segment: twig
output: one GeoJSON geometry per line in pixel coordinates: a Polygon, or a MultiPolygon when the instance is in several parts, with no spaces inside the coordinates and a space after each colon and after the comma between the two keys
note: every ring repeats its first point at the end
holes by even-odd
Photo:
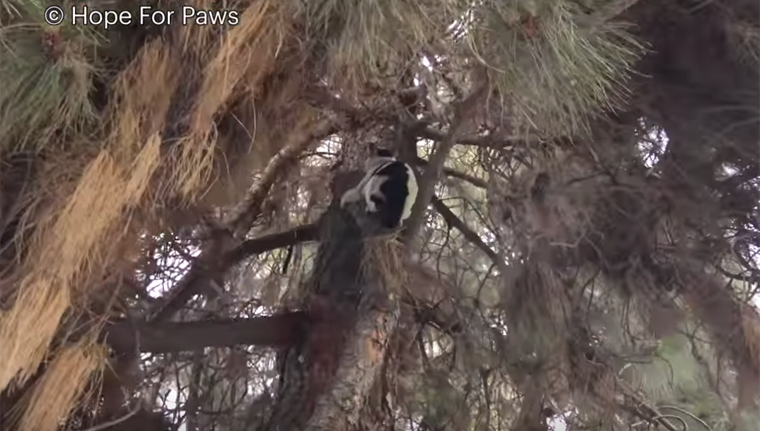
{"type": "Polygon", "coordinates": [[[618,377],[616,380],[619,387],[623,388],[626,393],[626,395],[636,402],[640,406],[629,411],[643,419],[652,422],[656,422],[665,428],[670,431],[685,431],[685,429],[680,429],[667,420],[671,417],[661,413],[653,406],[642,397],[638,395],[634,389],[624,380],[618,377]],[[643,409],[645,414],[639,411],[639,407],[643,409]]]}
{"type": "Polygon", "coordinates": [[[82,431],[98,431],[106,429],[121,423],[129,419],[133,416],[137,414],[141,409],[140,403],[136,407],[126,414],[120,417],[110,421],[105,422],[101,424],[88,428],[82,431]]]}
{"type": "Polygon", "coordinates": [[[666,409],[675,410],[690,417],[695,421],[699,423],[706,429],[709,431],[713,431],[711,427],[703,420],[694,414],[686,410],[676,406],[662,405],[664,406],[658,406],[660,410],[666,409]]]}
{"type": "MultiPolygon", "coordinates": [[[[453,169],[444,167],[442,172],[448,176],[460,179],[469,183],[477,187],[483,188],[487,188],[488,185],[486,181],[484,180],[453,169]]],[[[428,166],[428,161],[421,158],[417,157],[415,161],[415,164],[423,166],[428,166]]]]}
{"type": "Polygon", "coordinates": [[[681,426],[680,430],[678,431],[688,431],[689,429],[688,425],[684,419],[678,416],[674,415],[664,415],[660,414],[660,415],[653,418],[651,420],[662,424],[664,419],[672,419],[678,422],[681,426]]]}

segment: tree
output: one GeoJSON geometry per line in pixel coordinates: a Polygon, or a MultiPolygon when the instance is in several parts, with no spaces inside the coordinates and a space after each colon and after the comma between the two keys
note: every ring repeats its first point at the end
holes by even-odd
{"type": "Polygon", "coordinates": [[[140,8],[130,2],[58,2],[67,17],[59,26],[45,24],[47,4],[32,0],[0,0],[0,428],[13,430],[375,430],[527,430],[755,429],[760,378],[760,318],[755,301],[760,243],[758,118],[760,42],[758,2],[638,1],[305,1],[151,2],[153,9],[176,13],[173,25],[139,22],[140,8]],[[419,172],[420,193],[405,229],[392,235],[379,231],[359,206],[344,210],[335,203],[357,180],[371,143],[392,148],[419,172]],[[71,23],[71,8],[124,12],[134,20],[112,25],[71,23]],[[233,23],[202,25],[209,13],[233,23]],[[188,5],[196,9],[188,24],[180,21],[188,5]]]}

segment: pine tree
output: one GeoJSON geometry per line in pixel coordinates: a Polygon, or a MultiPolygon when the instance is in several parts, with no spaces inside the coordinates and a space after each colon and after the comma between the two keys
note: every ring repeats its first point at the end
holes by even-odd
{"type": "Polygon", "coordinates": [[[760,423],[760,318],[757,300],[760,240],[760,120],[760,7],[756,1],[514,0],[364,0],[90,1],[0,0],[0,430],[102,430],[324,430],[517,431],[691,429],[750,431],[760,423]],[[384,232],[360,203],[341,209],[340,196],[361,179],[363,162],[376,147],[391,149],[418,173],[419,193],[411,216],[400,231],[384,232]],[[145,21],[145,6],[158,14],[145,21]],[[173,13],[171,24],[154,22],[173,13]]]}

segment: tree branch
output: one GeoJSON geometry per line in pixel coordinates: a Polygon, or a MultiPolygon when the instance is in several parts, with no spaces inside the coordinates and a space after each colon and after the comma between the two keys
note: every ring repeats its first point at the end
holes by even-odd
{"type": "Polygon", "coordinates": [[[432,205],[444,219],[447,224],[459,230],[466,239],[487,255],[498,268],[502,269],[504,266],[504,262],[493,249],[492,249],[482,240],[478,234],[471,229],[460,219],[453,213],[449,207],[438,198],[435,195],[432,199],[432,205]]]}
{"type": "MultiPolygon", "coordinates": [[[[484,180],[456,170],[449,168],[444,167],[442,172],[448,176],[460,179],[469,183],[477,187],[483,188],[487,188],[487,182],[484,180]]],[[[427,160],[417,157],[414,163],[421,166],[428,166],[429,162],[427,160]]]]}
{"type": "Polygon", "coordinates": [[[229,347],[237,345],[274,346],[288,346],[306,326],[307,320],[306,314],[300,311],[280,315],[242,319],[213,320],[186,322],[155,322],[134,323],[130,321],[121,321],[110,324],[105,330],[105,342],[118,352],[131,352],[137,349],[142,352],[163,353],[199,350],[208,347],[229,347]]]}
{"type": "Polygon", "coordinates": [[[250,228],[253,222],[262,213],[262,204],[274,184],[278,180],[288,164],[296,162],[300,154],[311,146],[321,141],[332,134],[336,133],[339,129],[335,122],[328,120],[321,120],[318,124],[311,128],[311,132],[291,142],[277,153],[269,162],[263,172],[260,179],[243,201],[238,204],[231,212],[225,224],[229,230],[239,237],[244,235],[250,228]]]}
{"type": "MultiPolygon", "coordinates": [[[[159,320],[167,320],[186,305],[189,300],[211,282],[213,278],[222,274],[235,264],[250,256],[312,240],[316,238],[316,228],[314,224],[301,226],[289,231],[268,235],[245,241],[228,251],[209,249],[195,260],[190,269],[174,287],[170,292],[169,296],[153,314],[152,321],[159,320]]],[[[223,248],[220,244],[216,246],[223,248]]]]}
{"type": "MultiPolygon", "coordinates": [[[[304,97],[310,101],[313,105],[322,109],[326,109],[344,117],[348,122],[349,127],[361,125],[369,119],[375,121],[388,122],[393,120],[394,116],[387,112],[367,109],[363,107],[359,108],[354,106],[348,101],[335,96],[329,87],[322,85],[312,85],[307,88],[304,93],[304,97]]],[[[413,89],[407,91],[413,91],[413,89]]]]}
{"type": "Polygon", "coordinates": [[[600,6],[592,15],[596,22],[602,23],[613,19],[624,13],[627,10],[638,2],[638,0],[613,0],[613,1],[605,3],[604,6],[600,6]]]}
{"type": "MultiPolygon", "coordinates": [[[[491,148],[497,148],[509,145],[508,141],[502,145],[497,145],[497,139],[491,136],[481,137],[461,138],[456,140],[455,144],[491,148]]],[[[417,135],[421,138],[439,142],[446,140],[448,135],[440,131],[427,127],[421,127],[417,135]]]]}
{"type": "Polygon", "coordinates": [[[221,227],[212,228],[212,238],[192,265],[188,273],[180,280],[152,314],[152,320],[166,320],[179,310],[213,278],[220,275],[233,264],[219,260],[219,256],[223,256],[236,249],[239,243],[238,238],[248,231],[253,222],[262,212],[262,204],[276,181],[280,177],[288,164],[296,162],[300,153],[312,146],[340,129],[335,121],[322,119],[315,126],[308,128],[311,132],[301,131],[302,135],[280,150],[268,163],[260,179],[243,201],[237,204],[221,227]]]}
{"type": "Polygon", "coordinates": [[[346,336],[346,340],[339,354],[338,366],[329,389],[319,396],[315,404],[314,412],[309,419],[304,429],[308,431],[317,431],[341,429],[352,429],[349,425],[359,423],[359,417],[386,356],[390,337],[398,326],[398,310],[392,311],[398,306],[371,308],[363,311],[352,329],[346,336]]]}
{"type": "Polygon", "coordinates": [[[486,92],[488,87],[484,85],[478,88],[457,106],[456,113],[449,132],[445,138],[440,142],[431,157],[427,168],[420,179],[417,199],[412,209],[412,213],[407,221],[407,225],[403,235],[403,240],[407,242],[416,235],[423,223],[426,210],[433,196],[435,187],[439,179],[445,161],[459,134],[469,120],[469,115],[486,92]]]}
{"type": "Polygon", "coordinates": [[[222,257],[224,271],[228,268],[253,255],[310,241],[316,240],[317,234],[317,226],[314,224],[308,224],[283,232],[263,236],[245,241],[235,248],[231,250],[222,257]]]}

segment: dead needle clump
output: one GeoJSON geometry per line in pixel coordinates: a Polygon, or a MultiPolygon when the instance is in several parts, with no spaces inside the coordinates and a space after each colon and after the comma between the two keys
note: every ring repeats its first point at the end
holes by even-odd
{"type": "MultiPolygon", "coordinates": [[[[48,164],[38,183],[53,185],[45,190],[47,201],[38,203],[44,217],[28,208],[24,222],[36,226],[32,240],[27,241],[28,256],[19,268],[19,283],[14,307],[0,316],[0,391],[29,380],[46,356],[64,313],[92,288],[101,288],[99,274],[116,263],[119,254],[112,252],[123,246],[126,232],[134,232],[138,226],[131,216],[135,210],[151,212],[158,202],[179,197],[192,201],[206,189],[216,153],[216,120],[221,110],[229,107],[234,90],[259,91],[260,83],[275,69],[278,50],[289,27],[284,6],[270,1],[253,2],[242,16],[241,23],[221,36],[211,33],[209,27],[189,26],[179,29],[182,44],[168,44],[159,40],[149,41],[114,79],[101,127],[92,127],[92,136],[104,144],[102,149],[90,147],[70,158],[78,162],[69,166],[48,164]],[[179,90],[180,77],[190,64],[202,79],[179,90]],[[167,129],[177,131],[172,142],[165,142],[167,129]],[[156,175],[162,167],[168,171],[167,175],[156,175]],[[274,21],[284,25],[270,25],[274,21]]],[[[88,101],[93,70],[83,58],[64,51],[55,63],[46,63],[42,57],[34,64],[8,60],[0,62],[0,78],[15,72],[14,79],[1,81],[14,84],[0,89],[0,108],[6,111],[16,104],[31,109],[26,113],[17,111],[13,123],[24,124],[25,130],[36,130],[34,118],[69,118],[55,123],[55,130],[65,130],[90,109],[76,102],[88,101]],[[29,104],[27,90],[42,98],[49,93],[19,86],[24,82],[48,82],[28,79],[33,73],[55,74],[55,67],[68,67],[72,81],[56,97],[29,104]],[[23,65],[37,69],[20,70],[23,65]]],[[[33,402],[22,421],[24,429],[52,430],[64,418],[83,389],[79,386],[95,368],[99,355],[82,353],[77,346],[64,351],[36,384],[33,402]],[[81,368],[69,369],[72,361],[82,361],[81,368]]],[[[30,27],[29,44],[41,31],[30,27]]],[[[13,126],[4,115],[0,128],[13,126]]],[[[14,54],[4,44],[0,56],[14,54]]]]}
{"type": "Polygon", "coordinates": [[[0,346],[15,346],[4,352],[4,359],[0,365],[0,391],[7,386],[15,374],[19,373],[19,378],[22,382],[36,371],[57,329],[60,318],[70,305],[73,286],[86,285],[87,276],[96,271],[101,264],[103,252],[110,244],[104,238],[115,238],[124,220],[124,211],[139,204],[158,163],[160,141],[155,137],[136,155],[131,175],[127,174],[110,154],[105,150],[91,162],[81,179],[77,188],[69,198],[57,220],[50,225],[41,227],[36,251],[27,264],[27,280],[21,283],[19,300],[0,322],[0,346]],[[83,222],[87,224],[88,229],[82,229],[83,222]]]}
{"type": "Polygon", "coordinates": [[[188,133],[177,144],[179,157],[177,157],[175,182],[183,196],[191,196],[208,183],[213,165],[213,146],[216,142],[216,132],[213,128],[215,116],[232,95],[233,90],[242,84],[241,80],[246,77],[246,85],[255,85],[274,69],[277,56],[277,49],[281,44],[288,26],[283,11],[286,7],[270,1],[254,2],[241,16],[241,24],[233,28],[222,41],[217,53],[204,68],[204,78],[193,108],[188,133]],[[283,25],[271,24],[273,20],[283,25]],[[257,72],[251,75],[251,69],[257,72]]]}
{"type": "Polygon", "coordinates": [[[49,345],[57,329],[63,314],[70,304],[69,290],[54,282],[50,279],[40,279],[20,287],[19,296],[14,307],[6,313],[0,315],[0,346],[2,346],[2,360],[0,364],[0,391],[8,387],[13,380],[18,385],[22,384],[36,372],[38,364],[44,360],[49,345]],[[42,320],[37,316],[46,316],[42,320]],[[29,363],[33,363],[34,367],[29,367],[29,363]]]}
{"type": "Polygon", "coordinates": [[[160,140],[157,135],[168,110],[171,96],[171,80],[176,74],[177,67],[170,56],[163,55],[161,46],[148,45],[117,81],[110,135],[106,140],[106,147],[86,163],[82,171],[69,176],[75,187],[70,184],[55,184],[55,188],[71,192],[53,205],[45,220],[39,223],[30,247],[30,255],[24,265],[25,277],[19,286],[19,300],[0,322],[0,346],[14,346],[3,351],[4,357],[0,364],[0,391],[6,388],[16,374],[20,383],[36,372],[56,331],[60,318],[71,304],[75,286],[79,293],[90,287],[90,276],[110,264],[105,257],[107,248],[117,244],[122,235],[128,212],[142,203],[146,191],[160,162],[160,140]],[[131,92],[135,85],[141,85],[157,91],[131,92]]]}
{"type": "Polygon", "coordinates": [[[62,421],[66,420],[72,410],[81,402],[93,375],[97,376],[102,372],[107,352],[105,347],[94,342],[96,336],[92,335],[72,346],[64,348],[52,361],[46,372],[33,389],[28,407],[20,423],[20,431],[54,431],[58,429],[62,421]]]}

